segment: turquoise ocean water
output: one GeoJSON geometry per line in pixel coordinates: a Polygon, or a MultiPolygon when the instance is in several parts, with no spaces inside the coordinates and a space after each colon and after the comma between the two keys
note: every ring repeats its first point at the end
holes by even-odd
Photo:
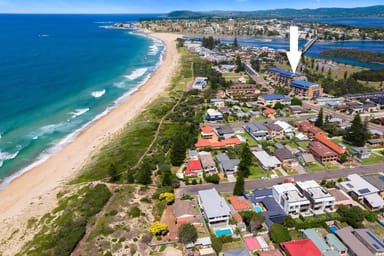
{"type": "Polygon", "coordinates": [[[92,121],[109,111],[147,80],[160,63],[164,46],[160,42],[128,30],[117,30],[104,28],[114,22],[127,21],[136,21],[141,17],[149,15],[0,15],[0,156],[0,178],[4,185],[11,179],[35,164],[44,160],[75,138],[76,134],[92,121]]]}

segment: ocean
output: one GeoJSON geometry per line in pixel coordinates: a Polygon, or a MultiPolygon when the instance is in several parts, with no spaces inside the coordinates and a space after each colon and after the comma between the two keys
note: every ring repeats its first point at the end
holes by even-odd
{"type": "Polygon", "coordinates": [[[0,91],[0,180],[5,184],[11,179],[55,153],[72,140],[83,129],[93,121],[105,114],[146,81],[159,65],[164,48],[161,42],[129,30],[108,29],[104,27],[122,21],[132,22],[144,17],[154,17],[158,15],[13,15],[0,15],[0,91]]]}

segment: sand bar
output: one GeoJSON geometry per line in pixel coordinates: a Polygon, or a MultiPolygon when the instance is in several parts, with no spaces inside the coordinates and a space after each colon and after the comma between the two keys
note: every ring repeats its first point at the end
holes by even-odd
{"type": "Polygon", "coordinates": [[[150,36],[161,40],[166,46],[166,50],[163,57],[163,63],[146,83],[137,91],[130,96],[126,101],[83,131],[78,137],[59,152],[51,157],[46,161],[20,176],[14,180],[4,189],[0,191],[0,250],[5,255],[11,255],[18,250],[21,241],[17,241],[17,239],[9,239],[13,231],[18,229],[23,230],[27,220],[34,216],[40,216],[57,205],[55,195],[67,182],[77,175],[82,166],[86,163],[92,153],[93,154],[127,123],[140,113],[142,109],[165,89],[170,82],[174,73],[177,69],[179,61],[179,54],[176,48],[177,34],[155,33],[150,36]],[[3,245],[1,241],[8,240],[15,240],[14,242],[8,241],[3,245]]]}

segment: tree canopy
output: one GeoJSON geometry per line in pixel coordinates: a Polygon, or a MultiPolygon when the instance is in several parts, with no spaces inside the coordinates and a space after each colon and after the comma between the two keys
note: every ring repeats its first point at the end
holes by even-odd
{"type": "Polygon", "coordinates": [[[236,178],[236,182],[234,186],[233,194],[236,195],[240,196],[243,195],[244,189],[244,174],[241,172],[239,172],[236,178]]]}
{"type": "Polygon", "coordinates": [[[179,228],[178,233],[178,238],[180,243],[182,243],[186,244],[195,242],[197,240],[198,236],[196,228],[192,224],[186,223],[188,224],[184,224],[179,228]]]}
{"type": "Polygon", "coordinates": [[[269,233],[271,240],[275,243],[279,243],[284,242],[292,240],[291,239],[289,232],[287,228],[280,224],[273,224],[270,228],[269,233]]]}
{"type": "Polygon", "coordinates": [[[370,134],[369,136],[368,122],[367,120],[363,123],[359,114],[357,113],[352,121],[352,122],[351,126],[347,129],[346,128],[346,133],[344,137],[344,139],[350,143],[355,146],[361,147],[365,145],[365,144],[369,138],[370,134]]]}

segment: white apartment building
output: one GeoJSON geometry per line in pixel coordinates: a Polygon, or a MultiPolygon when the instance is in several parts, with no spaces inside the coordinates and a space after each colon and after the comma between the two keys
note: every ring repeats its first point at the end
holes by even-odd
{"type": "Polygon", "coordinates": [[[302,215],[309,215],[311,209],[310,205],[310,201],[302,194],[294,184],[290,183],[283,183],[285,184],[276,185],[272,187],[272,195],[275,200],[282,208],[286,214],[290,214],[293,218],[297,217],[301,214],[302,215]]]}
{"type": "Polygon", "coordinates": [[[317,182],[313,180],[308,180],[310,181],[300,182],[296,182],[296,186],[303,195],[307,197],[307,198],[310,202],[312,210],[313,213],[318,214],[324,213],[326,211],[334,211],[335,199],[335,197],[330,194],[326,189],[320,186],[317,182]]]}

